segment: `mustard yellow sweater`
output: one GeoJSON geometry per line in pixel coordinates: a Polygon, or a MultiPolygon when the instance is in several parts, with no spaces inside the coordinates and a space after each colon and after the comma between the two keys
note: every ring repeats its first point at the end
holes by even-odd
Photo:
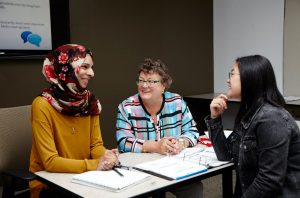
{"type": "MultiPolygon", "coordinates": [[[[105,149],[101,134],[99,120],[99,116],[86,116],[78,117],[68,116],[60,113],[55,109],[43,98],[39,96],[32,102],[32,113],[31,117],[32,129],[32,146],[30,160],[30,171],[35,172],[45,170],[51,172],[78,173],[96,169],[100,157],[104,155],[105,149]]],[[[30,182],[31,192],[31,197],[38,197],[40,191],[43,187],[43,184],[37,181],[30,182]]]]}

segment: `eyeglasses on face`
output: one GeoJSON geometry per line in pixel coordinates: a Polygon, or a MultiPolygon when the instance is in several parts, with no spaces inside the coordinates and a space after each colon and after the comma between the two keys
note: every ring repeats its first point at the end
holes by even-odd
{"type": "Polygon", "coordinates": [[[156,84],[162,81],[158,80],[146,80],[138,79],[137,78],[136,83],[138,86],[143,86],[144,84],[144,82],[147,86],[152,87],[156,84]]]}
{"type": "Polygon", "coordinates": [[[227,74],[229,74],[228,78],[229,77],[230,80],[232,76],[235,75],[241,75],[238,73],[233,73],[233,71],[231,71],[227,74]]]}

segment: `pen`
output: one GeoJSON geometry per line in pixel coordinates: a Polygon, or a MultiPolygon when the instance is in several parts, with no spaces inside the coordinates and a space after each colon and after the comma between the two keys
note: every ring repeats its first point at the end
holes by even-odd
{"type": "Polygon", "coordinates": [[[114,167],[113,169],[119,176],[124,177],[124,175],[114,167]]]}
{"type": "Polygon", "coordinates": [[[117,165],[113,167],[116,168],[124,169],[128,170],[132,170],[132,167],[128,166],[126,166],[122,165],[120,161],[119,161],[117,165]]]}
{"type": "Polygon", "coordinates": [[[131,170],[132,168],[132,167],[120,165],[116,165],[115,168],[126,169],[127,170],[131,170]]]}

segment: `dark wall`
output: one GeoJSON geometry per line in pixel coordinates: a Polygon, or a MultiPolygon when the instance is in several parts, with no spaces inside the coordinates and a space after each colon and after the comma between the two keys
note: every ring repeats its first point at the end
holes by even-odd
{"type": "MultiPolygon", "coordinates": [[[[126,1],[116,0],[107,1],[101,0],[88,0],[84,1],[72,0],[70,4],[71,42],[86,45],[92,49],[94,56],[94,63],[95,77],[90,83],[89,89],[99,97],[103,110],[100,118],[103,138],[107,147],[111,148],[116,146],[115,135],[115,121],[117,110],[117,105],[126,98],[136,93],[135,79],[137,78],[137,67],[145,57],[159,58],[167,64],[174,81],[170,91],[185,95],[190,95],[213,92],[213,0],[186,0],[154,0],[150,1],[130,0],[126,1]]],[[[40,93],[42,89],[48,86],[41,73],[42,64],[43,60],[0,60],[0,83],[2,87],[0,102],[1,107],[6,107],[30,104],[35,96],[40,93]]]]}

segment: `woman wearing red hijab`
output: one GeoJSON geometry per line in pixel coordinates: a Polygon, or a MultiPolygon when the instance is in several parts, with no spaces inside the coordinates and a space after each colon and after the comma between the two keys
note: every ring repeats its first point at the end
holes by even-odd
{"type": "MultiPolygon", "coordinates": [[[[94,77],[92,54],[90,50],[81,45],[69,44],[60,47],[49,54],[44,61],[43,68],[43,73],[50,85],[50,87],[43,90],[40,96],[36,97],[32,104],[32,115],[31,119],[32,127],[32,147],[30,161],[30,171],[35,172],[42,171],[72,173],[79,173],[91,170],[109,170],[118,163],[118,153],[116,149],[110,150],[105,149],[101,135],[99,117],[101,110],[101,106],[99,101],[87,88],[89,80],[94,77]]],[[[30,181],[31,193],[31,197],[35,197],[54,196],[55,192],[38,181],[30,181]]]]}

